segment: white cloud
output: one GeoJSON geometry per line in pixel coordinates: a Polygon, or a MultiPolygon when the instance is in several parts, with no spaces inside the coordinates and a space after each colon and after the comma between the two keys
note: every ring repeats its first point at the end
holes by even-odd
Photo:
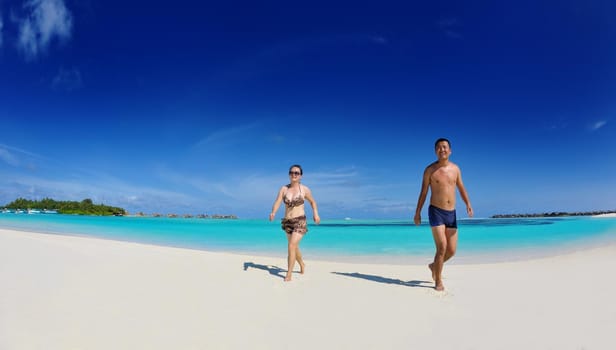
{"type": "MultiPolygon", "coordinates": [[[[208,213],[235,214],[241,217],[266,217],[281,186],[289,182],[285,172],[272,172],[248,171],[240,173],[233,172],[221,175],[199,172],[187,172],[174,168],[160,167],[137,183],[107,173],[77,168],[13,147],[0,144],[0,166],[3,162],[15,166],[11,167],[4,166],[0,174],[0,204],[11,201],[18,197],[26,195],[30,198],[41,198],[48,197],[60,200],[82,200],[89,197],[96,202],[126,208],[129,212],[142,211],[148,213],[208,213]],[[31,171],[24,166],[28,161],[38,165],[39,171],[31,171]]],[[[371,184],[370,174],[365,174],[353,165],[331,170],[305,172],[304,183],[311,188],[321,209],[321,215],[328,218],[363,215],[370,213],[379,213],[385,216],[397,216],[406,215],[412,205],[402,193],[409,193],[408,184],[387,183],[383,184],[371,184]]]]}
{"type": "Polygon", "coordinates": [[[63,89],[68,91],[72,91],[78,89],[82,87],[82,80],[81,73],[78,69],[74,68],[68,69],[61,68],[57,74],[53,79],[52,84],[53,89],[63,89]]]}
{"type": "Polygon", "coordinates": [[[463,37],[459,30],[460,26],[459,21],[455,18],[444,18],[437,21],[437,25],[442,32],[447,36],[456,39],[463,37]]]}
{"type": "MultiPolygon", "coordinates": [[[[169,182],[182,186],[188,185],[201,192],[211,199],[233,203],[241,202],[250,205],[269,205],[273,202],[280,187],[288,182],[286,175],[278,173],[264,174],[254,173],[237,176],[233,175],[217,178],[201,174],[183,174],[170,169],[160,169],[159,176],[169,182]]],[[[362,198],[371,197],[363,190],[373,190],[361,185],[360,175],[352,169],[346,169],[329,172],[309,173],[306,184],[312,188],[318,188],[319,197],[328,201],[336,201],[342,198],[362,198]]]]}
{"type": "Polygon", "coordinates": [[[595,131],[601,128],[607,124],[607,121],[601,120],[602,121],[598,121],[590,125],[589,127],[591,131],[595,131]]]}
{"type": "Polygon", "coordinates": [[[154,188],[133,183],[128,183],[120,179],[115,179],[104,174],[84,176],[83,174],[70,174],[61,179],[53,179],[47,175],[41,176],[20,172],[5,172],[0,175],[0,203],[11,201],[28,193],[28,198],[38,199],[47,197],[59,200],[71,200],[80,201],[86,198],[91,198],[94,202],[123,207],[130,211],[135,209],[156,212],[168,212],[175,209],[181,204],[197,207],[198,199],[176,191],[154,188]]]}
{"type": "Polygon", "coordinates": [[[387,38],[386,38],[382,36],[371,36],[370,39],[373,43],[382,45],[386,45],[388,42],[387,38]]]}
{"type": "Polygon", "coordinates": [[[0,146],[0,160],[1,160],[12,166],[19,166],[19,162],[17,158],[8,150],[0,146]]]}
{"type": "Polygon", "coordinates": [[[19,26],[19,30],[18,47],[28,59],[34,59],[40,54],[46,51],[52,39],[56,38],[61,41],[69,39],[71,35],[72,25],[72,16],[62,0],[30,0],[23,5],[27,13],[26,18],[18,20],[19,26]]]}
{"type": "MultiPolygon", "coordinates": [[[[52,198],[60,200],[82,200],[90,197],[94,202],[122,207],[131,212],[142,211],[148,213],[208,213],[235,214],[241,217],[266,217],[281,186],[287,183],[288,179],[285,173],[264,173],[232,174],[220,177],[202,174],[180,172],[171,168],[158,169],[157,174],[167,185],[135,183],[103,173],[86,172],[68,167],[59,176],[55,171],[25,172],[19,167],[0,172],[0,204],[26,195],[30,198],[52,198]]],[[[392,183],[374,185],[352,166],[342,169],[306,174],[305,182],[312,190],[324,217],[331,218],[378,213],[385,216],[399,216],[408,214],[412,205],[403,197],[399,199],[397,193],[411,192],[404,185],[392,183]]],[[[0,157],[16,152],[4,149],[0,157]]],[[[282,215],[282,207],[277,216],[282,215]]]]}
{"type": "Polygon", "coordinates": [[[196,148],[207,147],[216,147],[227,146],[235,144],[244,141],[248,137],[253,137],[251,131],[258,127],[258,123],[252,123],[235,127],[219,130],[210,134],[199,141],[195,146],[196,148]]]}
{"type": "Polygon", "coordinates": [[[20,166],[25,163],[31,162],[33,160],[44,160],[45,158],[41,156],[23,149],[18,148],[3,144],[0,144],[0,160],[2,160],[8,164],[16,167],[20,166]]]}

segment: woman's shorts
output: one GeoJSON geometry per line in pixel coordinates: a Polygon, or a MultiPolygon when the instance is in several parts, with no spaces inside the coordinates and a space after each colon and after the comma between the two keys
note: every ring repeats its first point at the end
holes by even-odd
{"type": "Polygon", "coordinates": [[[281,222],[281,227],[287,234],[291,234],[295,232],[300,234],[304,234],[308,231],[307,227],[306,216],[302,214],[302,216],[291,218],[283,218],[281,222]]]}

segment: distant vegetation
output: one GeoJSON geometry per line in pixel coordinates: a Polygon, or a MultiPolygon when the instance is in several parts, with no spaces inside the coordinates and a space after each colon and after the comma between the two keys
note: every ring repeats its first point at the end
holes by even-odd
{"type": "MultiPolygon", "coordinates": [[[[151,216],[157,218],[161,217],[174,218],[193,218],[210,219],[208,218],[215,219],[238,219],[237,215],[231,214],[222,215],[220,214],[211,214],[213,215],[205,214],[199,214],[195,215],[189,214],[180,215],[171,213],[169,214],[152,213],[151,216]]],[[[150,215],[141,212],[137,212],[134,216],[141,217],[146,217],[150,215]]]]}
{"type": "Polygon", "coordinates": [[[491,218],[517,218],[540,217],[550,217],[573,216],[589,216],[607,214],[611,214],[616,213],[616,210],[611,210],[607,211],[603,211],[581,212],[548,212],[544,213],[524,214],[499,214],[491,216],[491,218]]]}
{"type": "Polygon", "coordinates": [[[40,200],[28,200],[23,198],[19,198],[14,201],[6,205],[5,208],[13,210],[21,209],[54,210],[61,214],[94,215],[104,216],[115,215],[126,215],[126,211],[122,208],[109,206],[101,204],[94,204],[91,199],[85,199],[80,202],[74,201],[58,201],[48,198],[40,200]]]}

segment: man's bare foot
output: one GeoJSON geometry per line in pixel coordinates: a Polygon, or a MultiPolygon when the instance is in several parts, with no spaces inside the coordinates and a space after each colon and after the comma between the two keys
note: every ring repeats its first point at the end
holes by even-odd
{"type": "Polygon", "coordinates": [[[301,262],[300,265],[300,273],[303,274],[304,274],[305,270],[305,263],[301,262]]]}
{"type": "Polygon", "coordinates": [[[433,281],[434,280],[436,280],[435,275],[434,269],[433,268],[433,264],[435,263],[430,263],[428,266],[431,271],[433,281]]]}
{"type": "Polygon", "coordinates": [[[443,284],[442,281],[435,281],[435,290],[438,291],[444,291],[444,289],[445,289],[443,284]]]}

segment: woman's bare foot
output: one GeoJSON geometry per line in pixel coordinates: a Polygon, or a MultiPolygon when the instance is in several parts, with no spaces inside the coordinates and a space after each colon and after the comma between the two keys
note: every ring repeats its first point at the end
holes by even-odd
{"type": "Polygon", "coordinates": [[[291,281],[292,279],[292,277],[289,273],[284,279],[285,282],[291,281]]]}
{"type": "Polygon", "coordinates": [[[304,274],[305,270],[305,263],[303,262],[301,262],[299,263],[300,267],[300,273],[303,274],[304,274]]]}

